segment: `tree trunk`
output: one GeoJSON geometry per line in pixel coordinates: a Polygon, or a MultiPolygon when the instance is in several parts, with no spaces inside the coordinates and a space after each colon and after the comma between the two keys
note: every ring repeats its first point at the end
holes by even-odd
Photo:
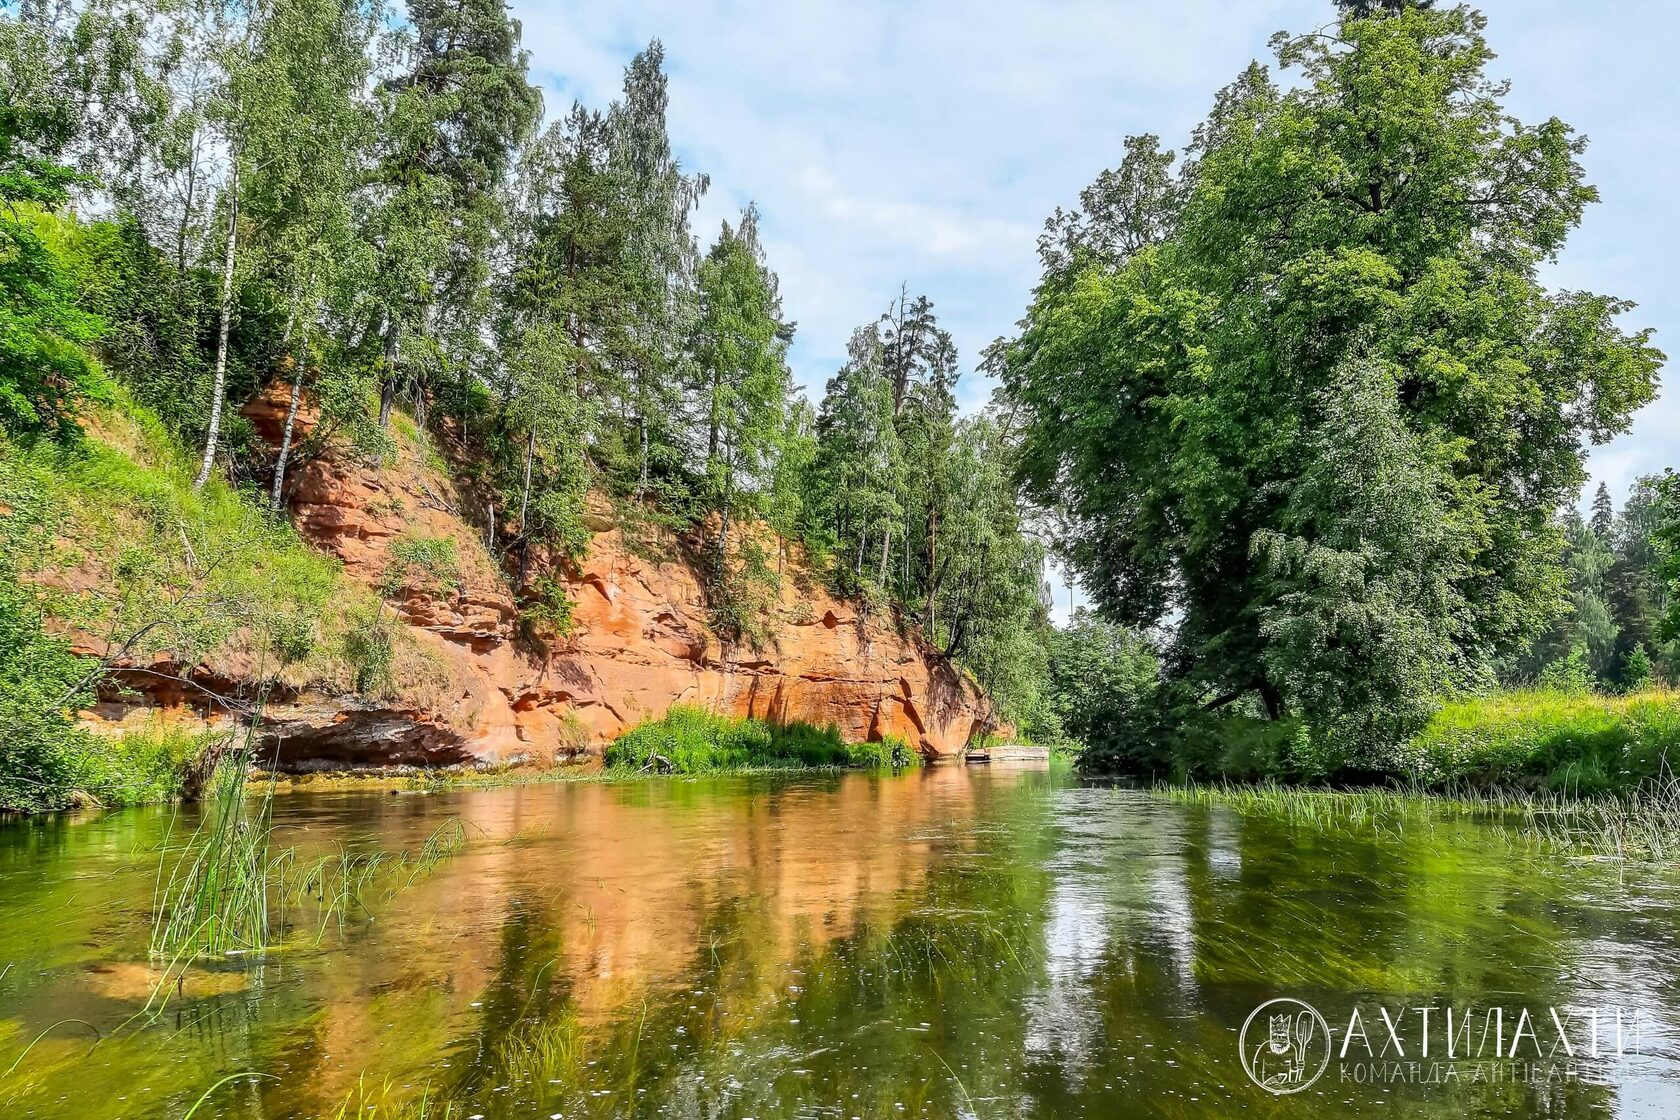
{"type": "Polygon", "coordinates": [[[938,518],[937,510],[930,507],[928,522],[928,581],[926,615],[926,629],[931,642],[937,620],[936,606],[939,583],[939,575],[937,551],[938,518]]]}
{"type": "Polygon", "coordinates": [[[885,591],[885,577],[889,558],[891,535],[891,530],[888,526],[884,534],[880,564],[878,568],[877,584],[885,591]]]}
{"type": "Polygon", "coordinates": [[[721,511],[721,529],[718,561],[720,574],[727,578],[728,570],[728,542],[730,527],[730,510],[733,498],[733,445],[727,449],[725,487],[721,511]]]}
{"type": "Polygon", "coordinates": [[[720,424],[719,407],[720,381],[722,375],[714,368],[712,381],[708,414],[708,441],[707,460],[709,465],[717,458],[720,424]]]}
{"type": "Polygon", "coordinates": [[[521,551],[516,590],[522,591],[524,587],[528,568],[529,550],[529,535],[527,523],[528,506],[532,483],[532,471],[535,441],[535,429],[534,424],[529,428],[525,458],[519,519],[519,539],[521,551]]]}
{"type": "Polygon", "coordinates": [[[388,426],[396,389],[396,366],[400,331],[400,327],[395,318],[387,311],[383,331],[383,354],[385,366],[381,385],[378,424],[382,429],[388,426]]]}
{"type": "Polygon", "coordinates": [[[199,471],[193,484],[195,490],[201,489],[207,481],[212,468],[219,437],[226,370],[226,363],[232,305],[232,292],[235,261],[238,203],[238,161],[235,157],[230,183],[229,219],[222,276],[219,338],[213,377],[211,410],[204,452],[199,471]]]}
{"type": "Polygon", "coordinates": [[[535,437],[534,425],[529,429],[523,475],[523,486],[519,517],[520,531],[523,535],[527,529],[525,524],[528,510],[528,503],[531,490],[535,437]]]}
{"type": "Polygon", "coordinates": [[[186,276],[186,249],[189,227],[195,198],[197,169],[196,137],[190,147],[191,153],[187,167],[186,191],[181,219],[178,229],[177,244],[177,276],[186,276]]]}
{"type": "MultiPolygon", "coordinates": [[[[294,424],[299,402],[305,362],[293,354],[294,370],[282,441],[276,461],[271,494],[271,512],[276,515],[280,514],[282,507],[283,486],[294,430],[294,424]]],[[[286,331],[288,343],[293,327],[293,320],[289,316],[286,331]]],[[[304,350],[307,357],[307,345],[304,350]]]]}
{"type": "Polygon", "coordinates": [[[647,490],[649,478],[649,445],[646,414],[639,416],[641,461],[640,474],[636,496],[636,502],[641,503],[647,490]]]}

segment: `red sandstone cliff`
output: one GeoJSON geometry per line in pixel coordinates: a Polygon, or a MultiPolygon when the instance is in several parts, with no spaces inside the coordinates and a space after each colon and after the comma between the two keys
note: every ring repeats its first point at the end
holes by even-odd
{"type": "MultiPolygon", "coordinates": [[[[677,547],[669,560],[650,559],[629,545],[604,506],[594,511],[596,531],[585,556],[554,571],[573,604],[573,628],[565,637],[546,642],[519,641],[516,603],[481,534],[463,515],[463,496],[436,460],[405,444],[393,462],[377,466],[327,455],[301,466],[287,490],[299,533],[343,562],[347,579],[387,589],[386,600],[427,653],[444,668],[449,683],[426,703],[380,704],[303,685],[270,705],[266,718],[283,764],[418,762],[544,762],[594,752],[624,730],[681,702],[737,715],[837,725],[850,740],[899,735],[931,757],[957,751],[986,724],[990,705],[973,683],[888,616],[865,617],[808,580],[784,579],[763,649],[731,648],[711,630],[702,581],[677,547]],[[458,569],[453,587],[439,590],[423,578],[392,580],[391,544],[403,536],[453,539],[458,569]]],[[[258,432],[277,441],[285,401],[275,394],[260,397],[244,410],[258,432]]]]}

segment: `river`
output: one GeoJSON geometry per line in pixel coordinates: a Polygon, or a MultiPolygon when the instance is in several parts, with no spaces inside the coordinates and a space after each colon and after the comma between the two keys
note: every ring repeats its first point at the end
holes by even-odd
{"type": "Polygon", "coordinates": [[[416,849],[444,820],[459,819],[469,839],[463,849],[323,931],[300,918],[271,950],[192,969],[159,1000],[147,948],[161,843],[191,827],[191,810],[153,809],[0,822],[0,1115],[50,1118],[184,1117],[283,1118],[364,1114],[472,1117],[1027,1117],[1680,1116],[1680,874],[1540,853],[1504,827],[1419,814],[1378,827],[1245,815],[1082,782],[1064,770],[940,767],[893,776],[823,774],[553,784],[439,793],[297,793],[274,800],[274,843],[302,851],[416,849]],[[1272,1029],[1303,1057],[1270,1091],[1249,1076],[1272,1029]],[[1454,1054],[1443,1039],[1446,1008],[1458,1011],[1454,1054]]]}

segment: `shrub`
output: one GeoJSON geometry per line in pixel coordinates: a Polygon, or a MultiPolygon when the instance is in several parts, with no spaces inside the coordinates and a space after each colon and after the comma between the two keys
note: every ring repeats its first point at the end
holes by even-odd
{"type": "Polygon", "coordinates": [[[431,595],[451,595],[461,586],[459,561],[455,539],[444,536],[436,537],[405,533],[393,539],[379,585],[382,592],[388,596],[410,587],[431,595]]]}
{"type": "Polygon", "coordinates": [[[385,695],[393,685],[392,667],[394,658],[394,625],[380,607],[370,611],[353,613],[348,620],[349,624],[343,638],[343,650],[345,659],[351,667],[356,691],[364,696],[377,697],[385,695]]]}
{"type": "Polygon", "coordinates": [[[0,810],[36,811],[66,807],[84,782],[84,763],[89,737],[74,724],[74,710],[91,698],[85,683],[95,662],[73,655],[67,643],[43,633],[40,613],[32,595],[9,575],[0,560],[0,810]]]}
{"type": "Polygon", "coordinates": [[[904,738],[894,735],[889,735],[878,741],[850,744],[845,748],[849,765],[861,768],[884,769],[897,769],[920,766],[923,760],[919,752],[912,748],[904,738]]]}
{"type": "Polygon", "coordinates": [[[170,800],[182,794],[190,774],[207,752],[226,737],[226,732],[159,720],[139,730],[127,731],[117,737],[92,736],[85,769],[85,788],[107,807],[129,806],[170,800]]]}
{"type": "Polygon", "coordinates": [[[522,632],[529,637],[534,637],[543,632],[562,638],[568,635],[573,627],[573,604],[562,581],[549,572],[537,578],[531,583],[527,600],[520,610],[519,618],[522,632]]]}

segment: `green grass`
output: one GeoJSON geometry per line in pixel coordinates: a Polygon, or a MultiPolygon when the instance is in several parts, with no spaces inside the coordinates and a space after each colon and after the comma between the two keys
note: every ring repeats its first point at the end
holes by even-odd
{"type": "Polygon", "coordinates": [[[1680,759],[1680,694],[1663,690],[1613,697],[1542,691],[1514,691],[1446,703],[1424,730],[1399,752],[1399,769],[1407,779],[1435,787],[1462,785],[1497,786],[1515,785],[1584,794],[1628,791],[1666,776],[1680,759]]]}
{"type": "Polygon", "coordinates": [[[920,756],[901,739],[890,737],[880,742],[847,744],[834,726],[821,728],[805,723],[773,724],[754,719],[734,719],[691,706],[675,705],[660,719],[637,726],[606,747],[604,763],[611,770],[692,774],[763,768],[841,767],[885,768],[920,764],[920,756]]]}
{"type": "MultiPolygon", "coordinates": [[[[345,581],[336,560],[310,548],[289,525],[270,516],[261,496],[230,485],[216,475],[199,491],[192,487],[197,458],[176,444],[159,419],[112,388],[112,403],[86,416],[88,434],[74,446],[24,445],[0,438],[0,679],[0,810],[48,811],[88,799],[115,805],[165,799],[193,744],[142,737],[112,742],[67,725],[76,708],[91,700],[91,688],[68,689],[98,667],[93,659],[72,657],[63,633],[75,633],[85,645],[143,662],[159,654],[176,663],[244,664],[285,685],[423,702],[446,686],[447,671],[384,615],[376,593],[345,581]],[[15,744],[41,743],[50,731],[52,749],[18,749],[15,744]]],[[[454,542],[420,540],[410,560],[441,580],[453,570],[454,542]]]]}
{"type": "Polygon", "coordinates": [[[1656,779],[1627,794],[1585,797],[1557,790],[1461,786],[1444,791],[1418,786],[1343,790],[1286,785],[1271,781],[1250,784],[1160,785],[1151,788],[1153,795],[1192,806],[1228,808],[1241,813],[1279,817],[1304,826],[1326,830],[1348,827],[1396,834],[1427,825],[1431,820],[1454,817],[1480,820],[1503,827],[1527,844],[1572,857],[1680,863],[1680,779],[1656,779]]]}

